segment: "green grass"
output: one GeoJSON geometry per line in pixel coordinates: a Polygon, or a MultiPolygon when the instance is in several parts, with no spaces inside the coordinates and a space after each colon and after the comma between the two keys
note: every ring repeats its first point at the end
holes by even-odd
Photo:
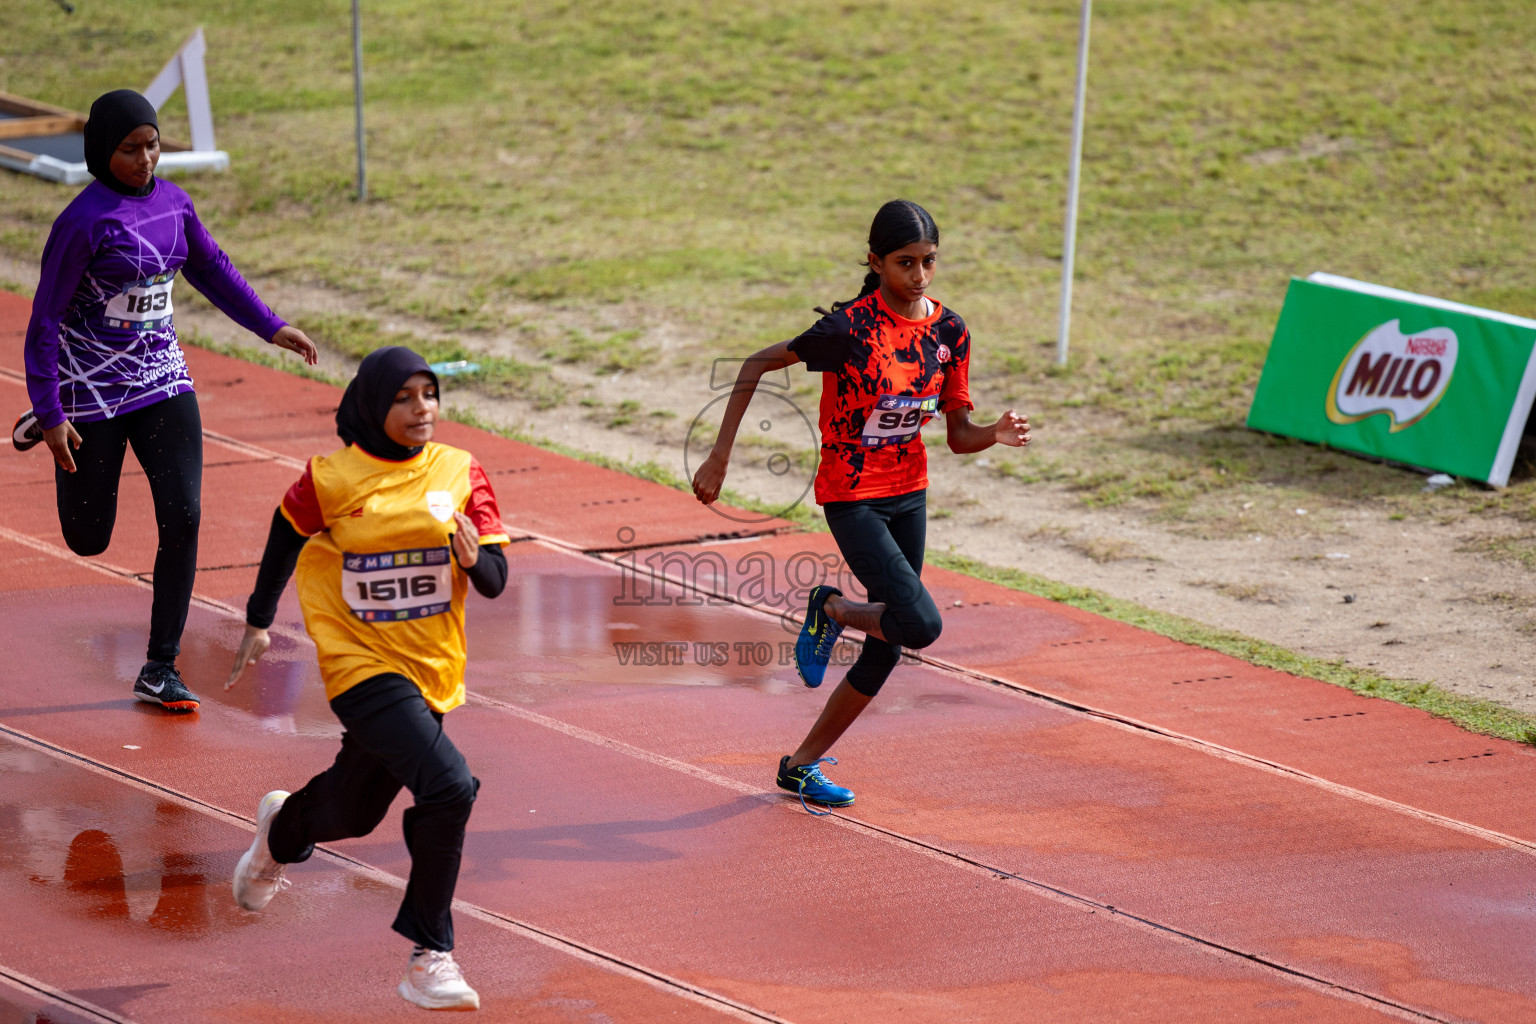
{"type": "Polygon", "coordinates": [[[344,388],[349,378],[336,376],[318,368],[309,366],[290,354],[276,350],[270,345],[248,344],[236,344],[220,342],[193,328],[183,326],[178,328],[178,335],[183,344],[194,346],[295,375],[344,388]]]}
{"type": "Polygon", "coordinates": [[[1019,570],[1001,569],[952,553],[929,552],[930,563],[1101,615],[1175,640],[1227,654],[1253,664],[1338,685],[1362,695],[1408,705],[1449,720],[1470,731],[1524,743],[1536,744],[1536,716],[1489,701],[1455,694],[1428,682],[1411,682],[1392,679],[1365,668],[1300,655],[1270,643],[1114,598],[1089,588],[1066,585],[1019,570]]]}
{"type": "MultiPolygon", "coordinates": [[[[1140,505],[1220,531],[1228,492],[1255,485],[1373,495],[1421,515],[1412,476],[1308,447],[1287,452],[1239,429],[1289,276],[1321,269],[1535,315],[1532,152],[1536,147],[1536,23],[1525,0],[1244,0],[1102,0],[1095,8],[1072,365],[1063,373],[1051,361],[1077,9],[1054,0],[981,0],[956,7],[891,0],[791,0],[767,6],[737,0],[596,0],[577,9],[560,0],[380,0],[364,10],[372,201],[353,203],[348,10],[293,0],[220,7],[184,0],[85,5],[71,18],[41,0],[8,8],[0,41],[0,88],[81,109],[104,89],[144,80],[196,25],[205,25],[219,141],[234,157],[230,174],[183,179],[209,224],[246,272],[318,283],[354,295],[361,308],[425,318],[473,351],[482,332],[513,332],[546,359],[612,373],[646,366],[688,368],[792,335],[810,322],[809,306],[852,292],[869,216],[895,194],[922,200],[945,230],[938,295],[964,312],[975,334],[974,389],[988,407],[1024,406],[1039,423],[1032,479],[1067,481],[1092,505],[1140,505]],[[656,324],[682,328],[682,343],[657,346],[656,324]]],[[[9,173],[0,177],[0,251],[33,261],[69,190],[9,173]]],[[[503,367],[506,389],[545,402],[574,400],[523,367],[503,367]]],[[[1529,466],[1513,490],[1517,505],[1536,494],[1529,466]]],[[[1486,511],[1474,491],[1453,497],[1464,512],[1486,511]]],[[[175,99],[166,127],[185,132],[175,99]]]]}
{"type": "MultiPolygon", "coordinates": [[[[531,444],[595,465],[621,472],[691,494],[691,483],[668,468],[653,461],[626,461],[591,452],[529,433],[503,427],[487,420],[470,409],[455,406],[445,413],[446,418],[505,437],[531,444]]],[[[787,511],[727,488],[722,491],[721,499],[724,503],[765,515],[775,515],[804,528],[824,528],[824,520],[803,502],[787,511]]]]}
{"type": "Polygon", "coordinates": [[[635,344],[642,334],[639,330],[631,329],[606,333],[606,337],[599,337],[578,328],[567,328],[561,340],[548,344],[541,354],[543,358],[567,364],[588,364],[601,374],[632,370],[643,364],[650,357],[646,347],[635,344]]]}
{"type": "Polygon", "coordinates": [[[308,315],[304,324],[306,331],[316,343],[358,360],[381,346],[400,345],[412,348],[430,363],[468,361],[477,364],[478,370],[443,378],[444,388],[471,385],[481,392],[496,397],[516,397],[530,401],[538,408],[549,408],[565,400],[564,390],[543,367],[532,366],[511,358],[486,354],[467,347],[458,340],[425,338],[412,332],[384,328],[375,318],[358,315],[333,315],[308,315]]]}

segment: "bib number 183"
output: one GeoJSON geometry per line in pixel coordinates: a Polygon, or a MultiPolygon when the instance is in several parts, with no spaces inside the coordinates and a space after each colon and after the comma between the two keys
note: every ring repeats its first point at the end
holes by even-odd
{"type": "Polygon", "coordinates": [[[107,302],[105,316],[109,326],[142,331],[158,330],[171,320],[174,310],[172,297],[175,275],[174,271],[147,278],[128,287],[107,302]]]}

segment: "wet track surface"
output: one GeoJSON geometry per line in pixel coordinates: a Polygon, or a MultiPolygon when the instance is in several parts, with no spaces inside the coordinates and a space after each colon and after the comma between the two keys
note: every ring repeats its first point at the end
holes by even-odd
{"type": "MultiPolygon", "coordinates": [[[[773,768],[818,713],[825,694],[802,688],[785,654],[805,585],[840,570],[828,537],[722,520],[680,493],[448,423],[440,439],[472,449],[489,470],[513,533],[508,591],[497,602],[470,598],[470,701],[447,724],[484,786],[472,817],[459,893],[457,954],[492,1021],[1131,1021],[1536,1020],[1536,829],[1520,798],[1536,779],[1531,749],[1467,733],[1418,712],[1261,668],[938,569],[924,573],[947,621],[941,641],[899,672],[839,747],[835,778],[859,793],[846,813],[814,819],[772,785],[773,768]]],[[[146,486],[129,457],[114,545],[96,560],[73,557],[59,537],[46,452],[0,456],[0,649],[10,669],[0,687],[0,1014],[0,1021],[380,1021],[421,1015],[393,993],[407,948],[389,928],[408,864],[396,808],[372,837],[339,843],[289,872],[295,884],[260,915],[235,908],[228,883],[264,791],[299,786],[333,757],[340,728],[327,708],[291,591],[282,604],[270,656],[233,691],[221,691],[272,508],[307,456],[332,449],[336,389],[192,349],[208,437],[200,575],[180,665],[204,703],[196,716],[170,717],[128,695],[142,655],[155,541],[146,486]]],[[[21,408],[20,334],[26,303],[0,295],[0,396],[21,408]]]]}

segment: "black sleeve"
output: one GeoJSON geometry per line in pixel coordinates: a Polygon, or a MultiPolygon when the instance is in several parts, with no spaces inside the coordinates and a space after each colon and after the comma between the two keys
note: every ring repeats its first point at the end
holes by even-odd
{"type": "Polygon", "coordinates": [[[842,369],[846,363],[851,326],[845,314],[839,312],[824,317],[799,336],[789,342],[788,348],[813,372],[835,372],[842,369]]]}
{"type": "Polygon", "coordinates": [[[474,566],[464,570],[478,593],[487,598],[496,598],[503,592],[508,578],[508,565],[500,544],[482,544],[479,548],[479,556],[474,566]]]}
{"type": "Polygon", "coordinates": [[[294,528],[278,508],[274,513],[254,590],[247,603],[246,620],[248,625],[264,629],[269,628],[274,618],[281,595],[293,573],[300,553],[307,539],[294,528]]]}

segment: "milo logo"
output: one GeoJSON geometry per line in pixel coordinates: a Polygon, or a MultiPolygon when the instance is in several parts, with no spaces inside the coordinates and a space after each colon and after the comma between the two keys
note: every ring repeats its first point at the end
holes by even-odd
{"type": "Polygon", "coordinates": [[[1326,409],[1328,418],[1336,424],[1350,424],[1380,413],[1389,417],[1393,434],[1416,423],[1434,409],[1447,390],[1456,364],[1458,345],[1456,334],[1450,328],[1439,326],[1409,335],[1402,334],[1400,320],[1394,319],[1371,330],[1348,353],[1336,373],[1328,393],[1326,409]]]}

